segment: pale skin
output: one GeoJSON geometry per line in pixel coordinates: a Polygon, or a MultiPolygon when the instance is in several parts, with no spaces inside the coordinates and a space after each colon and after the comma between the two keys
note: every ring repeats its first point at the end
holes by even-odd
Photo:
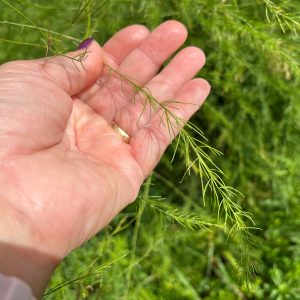
{"type": "Polygon", "coordinates": [[[40,298],[57,264],[68,254],[106,226],[118,212],[136,199],[142,183],[156,165],[170,142],[170,134],[160,121],[160,113],[145,114],[137,123],[142,107],[140,103],[133,104],[131,87],[125,83],[125,94],[118,77],[109,76],[105,63],[120,72],[138,80],[140,84],[150,89],[154,96],[161,101],[175,99],[180,102],[171,110],[186,121],[195,113],[209,94],[210,86],[203,78],[192,79],[205,63],[205,57],[202,51],[195,47],[187,47],[180,51],[158,75],[159,68],[184,42],[187,36],[187,29],[178,21],[167,21],[151,32],[142,25],[128,26],[117,33],[101,48],[96,41],[92,41],[85,50],[78,50],[67,54],[71,57],[88,50],[88,56],[83,62],[84,70],[78,62],[79,72],[70,58],[62,56],[30,61],[15,61],[0,65],[0,273],[20,277],[30,285],[36,298],[40,298]],[[112,122],[116,123],[130,135],[129,143],[124,142],[118,133],[111,126],[112,122]]]}

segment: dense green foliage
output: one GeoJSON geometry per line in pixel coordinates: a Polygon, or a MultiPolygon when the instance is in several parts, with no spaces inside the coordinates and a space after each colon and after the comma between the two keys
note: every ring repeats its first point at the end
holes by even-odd
{"type": "Polygon", "coordinates": [[[208,79],[212,86],[212,91],[206,103],[192,121],[204,131],[209,144],[223,152],[224,156],[212,156],[213,161],[228,175],[227,183],[240,191],[245,197],[235,197],[234,201],[251,214],[256,226],[262,230],[252,230],[262,246],[253,244],[251,253],[247,252],[239,233],[229,236],[223,225],[224,213],[218,221],[217,208],[207,200],[204,207],[200,178],[192,172],[180,183],[186,167],[179,155],[170,163],[175,145],[168,150],[153,175],[143,187],[137,201],[116,217],[112,224],[81,248],[73,252],[58,268],[49,287],[49,299],[300,299],[300,101],[300,36],[299,1],[239,0],[164,0],[58,1],[0,0],[0,63],[10,60],[35,58],[76,48],[79,41],[91,35],[101,43],[122,27],[139,22],[153,28],[164,20],[177,19],[187,26],[190,34],[186,44],[201,47],[207,55],[207,64],[199,76],[208,79]],[[240,277],[235,268],[245,274],[249,265],[244,259],[252,260],[259,257],[256,274],[247,286],[245,277],[240,277]],[[216,223],[220,225],[206,227],[203,221],[216,223]]]}

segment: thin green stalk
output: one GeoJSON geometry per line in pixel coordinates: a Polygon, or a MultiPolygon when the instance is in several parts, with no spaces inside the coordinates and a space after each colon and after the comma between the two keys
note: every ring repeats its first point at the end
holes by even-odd
{"type": "Polygon", "coordinates": [[[188,229],[193,231],[206,230],[210,230],[211,228],[215,228],[224,229],[224,226],[216,220],[209,219],[204,215],[199,213],[197,214],[186,211],[181,210],[167,203],[166,199],[158,197],[152,197],[148,196],[146,199],[140,200],[145,202],[146,205],[156,213],[157,213],[163,218],[167,218],[171,223],[176,223],[188,229]]]}
{"type": "Polygon", "coordinates": [[[5,20],[0,20],[0,24],[4,24],[16,26],[23,28],[37,29],[40,31],[45,32],[56,35],[60,37],[61,37],[77,42],[75,43],[79,43],[81,40],[72,36],[64,34],[62,34],[58,32],[41,27],[34,25],[25,24],[13,22],[5,20]]]}
{"type": "Polygon", "coordinates": [[[88,0],[88,9],[86,26],[87,26],[85,35],[85,39],[91,36],[91,16],[90,3],[88,0]]]}
{"type": "Polygon", "coordinates": [[[29,46],[41,48],[46,48],[46,46],[45,45],[33,43],[23,42],[13,40],[5,39],[0,37],[0,42],[2,42],[14,44],[29,46]]]}
{"type": "Polygon", "coordinates": [[[141,198],[143,201],[139,201],[138,204],[139,206],[136,218],[136,221],[133,234],[132,243],[131,255],[127,275],[127,284],[124,299],[127,299],[128,296],[131,283],[132,271],[135,264],[136,251],[138,235],[141,222],[142,215],[144,211],[146,205],[146,201],[143,200],[148,199],[149,195],[151,182],[152,178],[151,174],[147,179],[144,185],[144,190],[142,195],[141,198]]]}
{"type": "Polygon", "coordinates": [[[44,296],[43,294],[43,298],[47,297],[58,290],[68,285],[74,284],[80,282],[80,281],[89,277],[93,277],[101,274],[111,267],[111,265],[115,263],[123,258],[128,254],[126,253],[118,257],[118,258],[110,260],[95,268],[93,272],[88,271],[86,272],[81,273],[78,277],[72,279],[58,284],[45,292],[44,296]]]}
{"type": "Polygon", "coordinates": [[[32,24],[33,27],[40,31],[40,32],[43,36],[47,37],[47,35],[41,30],[39,28],[34,22],[23,13],[16,7],[7,1],[5,0],[0,0],[1,1],[8,6],[14,10],[25,19],[32,24]]]}
{"type": "Polygon", "coordinates": [[[169,180],[165,177],[159,173],[155,171],[152,173],[161,181],[167,186],[169,187],[182,199],[188,202],[191,202],[191,199],[183,192],[171,181],[169,180]]]}

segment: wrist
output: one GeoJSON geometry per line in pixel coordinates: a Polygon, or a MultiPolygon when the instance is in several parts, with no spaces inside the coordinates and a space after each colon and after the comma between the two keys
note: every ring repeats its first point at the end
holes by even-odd
{"type": "Polygon", "coordinates": [[[41,298],[46,287],[55,268],[59,262],[58,258],[51,257],[43,253],[38,252],[33,249],[26,248],[14,245],[6,244],[0,241],[0,273],[1,273],[7,276],[14,276],[21,279],[31,287],[33,295],[38,299],[41,298]]]}
{"type": "MultiPolygon", "coordinates": [[[[28,219],[19,211],[18,207],[13,207],[7,197],[0,195],[0,273],[7,276],[14,276],[21,279],[31,287],[33,295],[38,299],[41,298],[53,272],[58,264],[60,259],[53,255],[46,252],[41,239],[39,239],[39,235],[30,223],[28,219]]],[[[0,183],[2,183],[1,178],[0,183]]]]}

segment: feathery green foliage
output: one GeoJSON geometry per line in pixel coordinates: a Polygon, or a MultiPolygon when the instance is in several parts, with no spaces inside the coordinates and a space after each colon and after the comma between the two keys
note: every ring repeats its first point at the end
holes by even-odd
{"type": "MultiPolygon", "coordinates": [[[[70,284],[49,295],[47,299],[121,299],[126,297],[132,299],[299,299],[300,257],[300,191],[299,187],[300,171],[300,87],[299,5],[297,0],[283,1],[259,0],[255,1],[185,0],[148,1],[124,0],[100,1],[93,0],[59,1],[0,0],[0,63],[14,59],[27,59],[62,53],[76,48],[79,41],[91,35],[102,43],[123,26],[139,22],[153,28],[163,21],[172,18],[182,21],[188,28],[190,35],[186,42],[203,48],[207,56],[207,65],[199,75],[207,78],[212,86],[212,92],[202,109],[185,128],[168,150],[151,178],[151,184],[145,184],[137,201],[120,214],[105,230],[68,257],[56,271],[49,289],[78,277],[76,284],[70,284]],[[238,273],[247,274],[257,256],[261,259],[250,285],[238,273]],[[95,276],[80,279],[80,273],[97,271],[97,267],[113,261],[109,268],[95,276]],[[254,230],[255,239],[244,229],[252,223],[245,211],[249,211],[259,230],[254,230]],[[194,132],[200,127],[209,141],[198,139],[202,132],[194,132]],[[228,186],[232,186],[243,193],[243,198],[233,189],[228,186]],[[214,148],[220,149],[225,155],[220,155],[214,148]],[[129,255],[117,260],[127,251],[129,255]],[[191,172],[182,178],[188,168],[191,172]],[[203,143],[213,145],[209,149],[203,143]],[[204,190],[206,202],[202,202],[204,190]],[[208,166],[208,171],[203,164],[203,160],[208,166]],[[220,209],[219,219],[216,212],[220,209]]],[[[178,124],[168,115],[175,128],[170,126],[170,135],[178,124]]]]}
{"type": "MultiPolygon", "coordinates": [[[[266,10],[266,15],[267,19],[271,24],[270,15],[270,14],[276,19],[280,26],[280,27],[285,34],[286,30],[286,27],[291,30],[293,30],[296,34],[300,27],[300,19],[299,15],[295,15],[291,13],[287,13],[282,7],[282,5],[280,6],[274,3],[273,1],[269,0],[260,0],[265,4],[266,10]]],[[[286,3],[287,5],[287,0],[286,3]]]]}
{"type": "MultiPolygon", "coordinates": [[[[160,101],[154,97],[150,90],[142,87],[134,80],[125,75],[121,74],[109,66],[107,66],[109,73],[117,76],[120,80],[122,86],[122,82],[125,81],[131,85],[133,89],[133,102],[141,101],[143,105],[141,115],[148,110],[160,114],[161,125],[167,128],[171,141],[179,132],[172,160],[173,161],[178,149],[184,161],[187,169],[184,175],[193,169],[200,179],[203,204],[205,204],[207,194],[210,194],[214,202],[214,207],[217,207],[217,215],[219,221],[220,215],[224,218],[225,225],[228,229],[229,234],[238,234],[240,241],[242,253],[241,260],[245,267],[239,270],[240,275],[246,275],[247,281],[255,272],[255,257],[251,256],[251,248],[249,242],[255,243],[256,247],[260,245],[255,240],[254,235],[248,231],[255,228],[247,227],[245,221],[250,221],[251,225],[255,225],[249,213],[243,211],[239,205],[234,202],[233,197],[240,193],[232,187],[226,185],[221,176],[225,176],[222,170],[215,164],[210,156],[204,150],[208,149],[214,154],[220,154],[220,152],[205,143],[205,138],[201,130],[194,124],[190,122],[185,122],[174,113],[171,109],[177,108],[173,105],[181,102],[176,99],[170,99],[166,101],[160,101]],[[189,131],[197,135],[195,138],[189,131]]],[[[193,220],[183,213],[179,214],[175,208],[164,212],[182,224],[188,225],[193,220]],[[182,219],[186,217],[185,221],[182,219]]],[[[152,200],[151,208],[155,207],[152,200]]],[[[159,208],[158,203],[156,203],[156,208],[159,208]]]]}

